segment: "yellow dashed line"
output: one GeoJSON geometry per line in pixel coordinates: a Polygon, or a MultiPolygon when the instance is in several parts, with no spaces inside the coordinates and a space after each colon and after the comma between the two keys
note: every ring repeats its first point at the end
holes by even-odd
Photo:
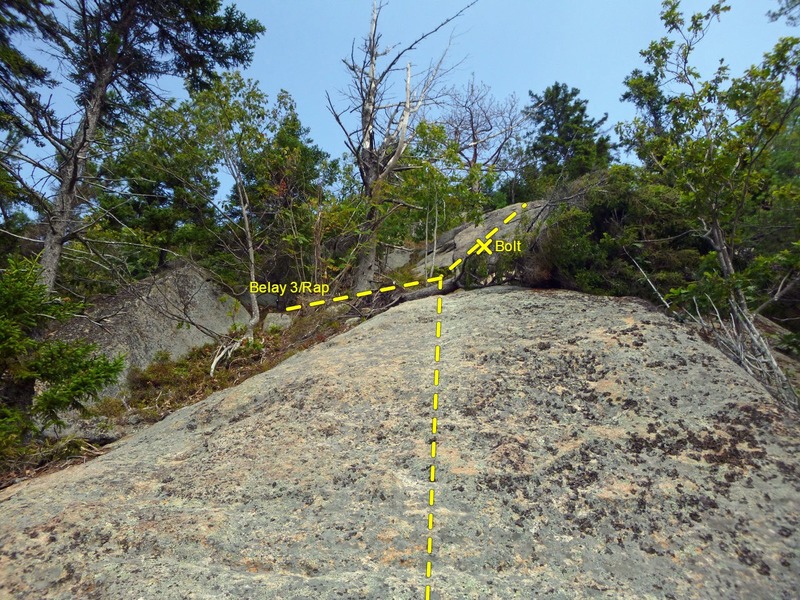
{"type": "MultiPolygon", "coordinates": [[[[440,290],[443,289],[443,282],[444,278],[442,275],[426,279],[426,283],[437,283],[440,290]]],[[[448,267],[449,271],[454,271],[457,267],[463,263],[463,258],[458,258],[448,267]]],[[[375,293],[373,290],[364,290],[354,294],[358,298],[366,297],[375,293]]],[[[413,281],[402,284],[402,288],[409,288],[421,285],[422,281],[413,281]]],[[[384,293],[396,290],[398,286],[394,285],[381,288],[376,291],[384,293]]],[[[515,210],[504,219],[503,223],[507,224],[518,215],[515,210]]],[[[485,237],[486,241],[490,240],[492,236],[498,232],[500,228],[494,227],[485,237]]],[[[478,242],[468,250],[467,255],[471,255],[482,246],[478,242]]],[[[302,309],[303,305],[294,305],[284,309],[288,312],[296,311],[302,309]]],[[[343,295],[332,299],[333,302],[341,302],[349,299],[349,295],[343,295]]],[[[307,306],[312,307],[324,304],[325,300],[310,302],[307,306]]],[[[520,205],[523,209],[527,208],[527,202],[520,205]]],[[[487,247],[486,252],[491,253],[487,247]]]]}
{"type": "MultiPolygon", "coordinates": [[[[440,373],[441,347],[438,341],[442,332],[442,321],[437,319],[435,333],[437,342],[434,349],[434,357],[433,384],[436,389],[440,384],[440,373]]],[[[430,442],[430,452],[431,462],[429,474],[429,480],[431,484],[436,483],[436,461],[439,442],[433,438],[430,442]]],[[[429,489],[428,503],[431,508],[428,517],[428,530],[432,530],[434,515],[433,511],[435,492],[432,485],[429,489]]],[[[427,554],[432,557],[433,547],[433,537],[428,535],[426,547],[427,554]]],[[[434,411],[438,410],[439,393],[434,391],[432,406],[434,411]]],[[[441,315],[442,311],[443,299],[439,296],[436,303],[436,309],[437,315],[441,315]]],[[[437,418],[432,416],[431,425],[432,436],[437,434],[437,418]]],[[[432,563],[429,559],[426,563],[426,579],[431,578],[432,563]]],[[[425,597],[430,599],[431,585],[425,585],[425,597]]],[[[438,284],[440,290],[442,287],[443,277],[438,277],[438,284]]]]}
{"type": "MultiPolygon", "coordinates": [[[[475,244],[466,252],[470,255],[482,247],[487,253],[491,254],[487,244],[478,239],[475,244]]],[[[426,279],[427,284],[436,283],[439,290],[443,289],[444,275],[426,279]]],[[[430,455],[432,460],[437,458],[438,444],[437,440],[430,440],[430,455]]],[[[430,464],[429,482],[436,483],[436,464],[430,464]]],[[[437,417],[431,417],[431,435],[437,435],[438,423],[437,417]]],[[[437,342],[434,352],[434,362],[438,364],[441,358],[441,347],[437,342]]],[[[433,537],[427,536],[426,550],[428,555],[432,555],[433,549],[433,537]]],[[[427,519],[427,530],[433,530],[434,520],[434,513],[430,512],[427,519]]],[[[433,411],[438,411],[439,393],[433,393],[432,402],[433,411]]],[[[440,368],[434,368],[434,386],[438,388],[440,379],[440,368]]],[[[354,294],[359,299],[373,294],[374,290],[364,290],[354,294]]],[[[496,227],[484,236],[487,243],[498,232],[500,228],[496,227]]],[[[420,285],[421,281],[417,280],[401,284],[403,288],[410,288],[420,285]]],[[[430,488],[428,500],[429,506],[433,507],[435,499],[435,490],[430,488]]],[[[436,339],[441,338],[442,326],[441,320],[436,320],[436,339]]],[[[463,262],[463,258],[457,258],[449,267],[449,271],[453,271],[463,262]]],[[[429,559],[426,563],[426,578],[430,579],[432,572],[432,563],[429,559]]],[[[396,290],[398,285],[393,285],[380,288],[378,292],[384,293],[396,290]]],[[[503,224],[509,224],[518,214],[513,211],[504,219],[503,224]]],[[[431,600],[431,585],[427,584],[425,588],[425,600],[431,600]]],[[[324,305],[327,301],[323,299],[308,303],[309,307],[324,305]]],[[[349,299],[348,295],[333,297],[332,302],[341,302],[349,299]]],[[[442,314],[442,299],[440,296],[437,300],[437,315],[442,314]]],[[[294,305],[286,308],[286,312],[301,310],[303,305],[294,305]]],[[[522,203],[521,208],[527,208],[527,203],[522,203]]]]}

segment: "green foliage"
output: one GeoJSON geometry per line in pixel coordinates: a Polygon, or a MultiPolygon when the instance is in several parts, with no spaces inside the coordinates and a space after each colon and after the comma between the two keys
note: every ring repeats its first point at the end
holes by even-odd
{"type": "Polygon", "coordinates": [[[45,287],[36,283],[37,267],[34,262],[10,259],[7,267],[0,278],[0,416],[0,452],[11,452],[41,428],[62,424],[59,414],[68,409],[83,409],[86,401],[97,397],[97,392],[115,381],[123,367],[122,358],[110,359],[97,355],[92,345],[42,339],[42,325],[49,320],[63,320],[70,317],[79,308],[60,298],[50,297],[45,287]],[[35,381],[44,387],[38,394],[33,394],[35,381]]]}
{"type": "MultiPolygon", "coordinates": [[[[53,19],[42,12],[43,8],[49,5],[48,0],[5,0],[0,5],[0,81],[8,82],[15,81],[28,88],[38,85],[48,84],[48,71],[25,54],[13,43],[13,37],[22,33],[30,34],[39,29],[44,30],[53,25],[53,19]]],[[[0,130],[17,130],[28,136],[33,132],[29,125],[15,113],[13,105],[7,98],[0,97],[0,130]]]]}
{"type": "Polygon", "coordinates": [[[204,248],[214,246],[219,229],[214,211],[207,199],[215,196],[219,183],[217,176],[218,169],[205,141],[187,118],[182,106],[168,102],[152,111],[144,120],[131,119],[117,128],[109,142],[119,150],[108,157],[99,168],[99,175],[107,181],[103,192],[98,197],[98,210],[88,218],[99,221],[99,226],[87,232],[86,238],[92,239],[101,253],[119,266],[129,278],[137,279],[148,275],[163,263],[170,251],[202,255],[204,248]]]}
{"type": "MultiPolygon", "coordinates": [[[[10,131],[0,156],[0,164],[5,172],[15,172],[16,160],[26,165],[17,181],[26,191],[29,206],[48,226],[43,250],[41,275],[49,290],[55,289],[64,244],[84,228],[75,225],[95,207],[96,175],[93,160],[114,148],[105,132],[112,131],[126,118],[162,101],[152,83],[165,75],[183,77],[191,90],[203,89],[218,78],[217,69],[249,64],[256,39],[265,29],[231,5],[223,7],[221,0],[109,0],[101,2],[64,1],[60,2],[4,2],[0,8],[0,127],[10,131]],[[46,55],[58,66],[58,79],[49,79],[49,74],[29,57],[46,55]],[[35,33],[23,52],[11,44],[14,33],[35,33]],[[74,106],[51,107],[53,94],[49,88],[60,86],[59,100],[74,99],[74,106]]],[[[94,248],[91,254],[102,256],[103,252],[94,248]]],[[[94,261],[112,272],[113,267],[94,261]]]]}
{"type": "Polygon", "coordinates": [[[763,302],[784,284],[800,274],[800,241],[795,241],[787,248],[772,254],[756,256],[750,260],[742,272],[743,279],[749,282],[754,290],[753,302],[763,302]]]}
{"type": "Polygon", "coordinates": [[[614,289],[608,277],[609,265],[609,253],[605,243],[605,238],[599,242],[593,237],[592,214],[580,208],[563,206],[555,211],[548,220],[546,229],[539,242],[536,258],[551,275],[553,281],[557,282],[559,286],[595,294],[619,293],[620,289],[614,289]]]}
{"type": "Polygon", "coordinates": [[[135,278],[153,271],[170,252],[186,255],[216,273],[226,284],[239,289],[250,277],[246,233],[249,228],[257,250],[255,271],[267,279],[308,279],[320,231],[336,227],[326,223],[329,217],[337,218],[324,189],[338,173],[338,165],[310,141],[308,130],[301,123],[291,96],[283,91],[272,104],[254,82],[234,73],[224,73],[206,89],[195,92],[182,103],[169,103],[151,112],[144,120],[130,123],[128,129],[118,134],[129,142],[100,169],[109,176],[111,192],[101,196],[101,209],[111,216],[102,219],[102,229],[118,241],[135,242],[123,250],[125,267],[135,278]],[[235,179],[231,190],[220,190],[220,172],[235,179]]]}
{"type": "Polygon", "coordinates": [[[29,437],[37,430],[30,418],[22,410],[0,405],[0,462],[17,457],[28,441],[29,437]]]}
{"type": "Polygon", "coordinates": [[[96,346],[89,344],[77,344],[58,341],[53,341],[40,344],[36,352],[29,355],[24,367],[17,372],[17,376],[21,375],[45,383],[45,389],[34,398],[33,411],[45,426],[53,424],[60,425],[59,413],[67,409],[85,410],[84,402],[89,399],[96,399],[98,391],[113,383],[123,368],[123,360],[121,356],[111,360],[96,353],[96,346]]]}
{"type": "Polygon", "coordinates": [[[789,333],[781,336],[776,344],[776,347],[783,352],[794,355],[796,357],[800,357],[800,334],[796,333],[789,333]]]}
{"type": "Polygon", "coordinates": [[[583,272],[587,266],[591,266],[599,257],[596,246],[590,238],[591,234],[591,214],[579,208],[562,206],[548,221],[548,231],[546,235],[546,241],[543,245],[545,253],[550,259],[553,265],[565,274],[571,272],[583,272]]]}
{"type": "Polygon", "coordinates": [[[157,99],[147,80],[168,74],[183,77],[191,90],[204,89],[215,80],[217,68],[229,69],[250,63],[255,40],[266,30],[257,20],[249,19],[233,5],[223,7],[221,0],[142,0],[132,3],[121,0],[112,1],[90,5],[84,3],[66,2],[77,17],[59,20],[59,26],[48,32],[54,41],[74,41],[82,51],[70,52],[64,65],[67,76],[85,95],[102,75],[101,68],[112,68],[114,85],[139,106],[149,106],[157,99]]]}
{"type": "Polygon", "coordinates": [[[422,121],[417,125],[415,141],[404,161],[404,169],[397,177],[393,184],[382,186],[378,193],[393,199],[395,206],[387,203],[379,208],[387,213],[379,230],[379,240],[392,243],[432,241],[434,237],[466,221],[477,221],[482,214],[486,198],[483,191],[491,187],[494,179],[493,171],[484,172],[478,165],[466,171],[455,141],[448,139],[444,125],[422,121]],[[397,207],[397,201],[404,203],[406,207],[397,207]]]}
{"type": "Polygon", "coordinates": [[[25,192],[4,165],[0,164],[0,228],[13,235],[8,235],[0,231],[0,268],[3,267],[7,258],[19,252],[20,248],[20,239],[13,236],[24,236],[26,227],[30,224],[30,217],[20,208],[24,205],[26,198],[25,192]]]}
{"type": "Polygon", "coordinates": [[[639,113],[632,122],[617,127],[624,144],[637,152],[654,178],[677,191],[676,206],[691,223],[690,228],[705,239],[713,252],[708,254],[694,284],[673,288],[669,297],[681,302],[710,307],[709,297],[720,307],[733,298],[740,306],[761,304],[780,281],[797,276],[785,255],[800,233],[800,198],[796,168],[797,116],[800,109],[800,38],[781,38],[760,64],[751,67],[739,78],[731,78],[723,60],[709,79],[704,79],[690,60],[713,22],[730,9],[724,1],[713,3],[708,10],[687,17],[681,12],[679,0],[664,0],[661,17],[669,36],[653,42],[642,54],[649,71],[636,70],[625,80],[628,90],[622,98],[635,104],[639,113]]]}
{"type": "Polygon", "coordinates": [[[544,227],[534,233],[533,243],[517,264],[525,282],[539,286],[559,286],[591,293],[619,295],[635,295],[655,301],[657,297],[633,261],[635,260],[659,289],[680,286],[694,280],[703,252],[708,250],[706,242],[690,235],[691,223],[676,206],[674,191],[662,185],[643,168],[615,164],[606,173],[580,178],[559,193],[580,198],[557,207],[548,218],[544,227]]]}
{"type": "Polygon", "coordinates": [[[611,151],[613,147],[608,136],[601,133],[601,128],[607,120],[607,114],[597,121],[587,115],[588,101],[579,98],[580,91],[576,88],[570,88],[565,84],[557,82],[540,94],[529,92],[531,104],[522,111],[533,127],[527,135],[529,141],[525,151],[530,164],[541,177],[571,180],[595,170],[607,167],[612,160],[611,151]]]}

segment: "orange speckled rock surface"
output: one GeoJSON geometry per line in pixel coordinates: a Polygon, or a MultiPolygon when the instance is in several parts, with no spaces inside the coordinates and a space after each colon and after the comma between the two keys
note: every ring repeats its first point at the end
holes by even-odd
{"type": "Polygon", "coordinates": [[[220,392],[113,446],[110,452],[94,461],[0,491],[0,598],[72,599],[421,598],[427,582],[435,599],[584,598],[795,598],[800,585],[798,419],[773,401],[749,376],[687,329],[637,301],[505,287],[452,294],[443,299],[440,363],[434,364],[436,297],[405,303],[234,388],[220,392]],[[435,527],[428,531],[430,442],[437,439],[435,527]],[[431,434],[433,366],[440,368],[438,432],[431,434]],[[433,538],[432,577],[425,579],[426,539],[433,538]]]}

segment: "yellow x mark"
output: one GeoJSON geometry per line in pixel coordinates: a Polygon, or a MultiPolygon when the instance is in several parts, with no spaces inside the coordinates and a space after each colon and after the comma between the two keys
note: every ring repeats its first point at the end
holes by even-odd
{"type": "Polygon", "coordinates": [[[499,231],[498,227],[494,227],[485,237],[486,241],[482,240],[480,238],[476,240],[476,244],[471,247],[466,254],[470,255],[477,250],[477,255],[478,255],[485,251],[489,255],[493,254],[491,248],[490,250],[489,244],[493,235],[499,231]]]}
{"type": "Polygon", "coordinates": [[[492,255],[492,251],[489,246],[489,240],[485,241],[481,239],[477,239],[475,244],[468,252],[468,254],[473,254],[471,253],[477,250],[476,255],[478,255],[485,251],[488,255],[492,255]]]}

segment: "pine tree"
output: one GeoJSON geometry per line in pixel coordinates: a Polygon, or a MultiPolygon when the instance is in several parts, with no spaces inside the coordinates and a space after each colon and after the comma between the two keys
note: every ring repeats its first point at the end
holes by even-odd
{"type": "Polygon", "coordinates": [[[98,392],[115,381],[123,367],[122,356],[111,359],[97,354],[95,346],[41,338],[42,323],[66,320],[81,308],[60,298],[50,296],[45,286],[37,282],[39,267],[32,261],[12,258],[0,276],[0,456],[22,443],[32,434],[51,425],[62,425],[60,414],[69,409],[83,409],[86,401],[97,397],[98,392]],[[38,381],[45,388],[34,395],[34,384],[38,381]]]}
{"type": "Polygon", "coordinates": [[[597,121],[587,115],[587,101],[579,98],[580,91],[576,88],[568,88],[566,84],[556,82],[540,95],[529,91],[531,104],[522,112],[532,126],[527,135],[529,142],[526,149],[527,157],[539,174],[546,176],[560,176],[569,181],[599,168],[606,168],[612,160],[611,152],[613,148],[609,136],[602,134],[601,129],[607,119],[607,114],[597,121]]]}

